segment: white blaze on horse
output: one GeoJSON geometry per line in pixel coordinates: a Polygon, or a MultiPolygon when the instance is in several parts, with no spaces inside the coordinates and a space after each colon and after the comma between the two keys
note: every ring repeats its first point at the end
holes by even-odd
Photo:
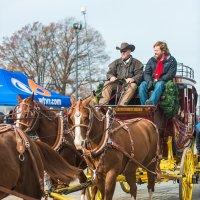
{"type": "Polygon", "coordinates": [[[75,113],[74,117],[75,123],[75,136],[74,143],[77,149],[81,149],[82,142],[84,141],[81,134],[81,126],[80,128],[81,120],[81,113],[77,110],[75,113]]]}
{"type": "Polygon", "coordinates": [[[148,190],[150,199],[154,190],[156,175],[156,168],[159,162],[158,158],[159,150],[158,146],[159,138],[158,132],[156,126],[150,121],[146,119],[138,118],[122,121],[115,119],[112,111],[110,108],[105,115],[100,111],[90,105],[91,97],[84,100],[74,101],[76,100],[71,98],[72,105],[68,114],[68,119],[71,129],[74,133],[74,139],[76,147],[83,150],[85,158],[89,167],[92,168],[96,175],[94,182],[102,194],[103,199],[110,200],[112,199],[116,183],[116,179],[119,174],[123,174],[126,178],[126,180],[130,186],[130,194],[136,199],[137,192],[136,179],[136,171],[138,167],[141,167],[147,171],[148,179],[148,190]]]}

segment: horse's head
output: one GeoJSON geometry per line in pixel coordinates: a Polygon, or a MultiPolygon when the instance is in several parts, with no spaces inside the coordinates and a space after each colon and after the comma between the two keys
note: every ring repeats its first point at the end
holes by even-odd
{"type": "Polygon", "coordinates": [[[15,108],[13,113],[15,121],[17,127],[21,128],[22,130],[26,132],[31,131],[36,128],[37,123],[36,123],[39,117],[38,107],[35,101],[34,100],[34,95],[31,96],[25,99],[22,99],[19,95],[18,98],[18,104],[15,108]]]}
{"type": "Polygon", "coordinates": [[[92,111],[90,105],[89,105],[92,99],[92,97],[89,97],[83,100],[80,100],[76,101],[72,96],[71,99],[71,107],[68,113],[68,120],[69,126],[74,132],[74,143],[77,149],[81,149],[85,144],[88,139],[89,136],[89,132],[91,128],[92,124],[91,119],[92,121],[92,111]]]}

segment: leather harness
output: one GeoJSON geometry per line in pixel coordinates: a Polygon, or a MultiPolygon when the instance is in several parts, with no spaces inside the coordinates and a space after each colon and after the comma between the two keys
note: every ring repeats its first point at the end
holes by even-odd
{"type": "MultiPolygon", "coordinates": [[[[21,130],[15,126],[8,124],[0,124],[0,134],[5,133],[9,131],[14,131],[16,140],[16,149],[19,154],[19,159],[22,163],[23,162],[25,158],[24,153],[27,150],[29,153],[31,160],[32,160],[33,168],[35,172],[39,182],[42,193],[44,193],[43,177],[42,179],[40,176],[40,175],[35,158],[30,148],[30,143],[25,133],[21,130]]],[[[8,194],[11,194],[24,199],[31,200],[35,200],[35,198],[33,198],[15,191],[16,190],[11,190],[3,186],[0,186],[0,191],[4,192],[8,194]]]]}
{"type": "MultiPolygon", "coordinates": [[[[139,121],[143,119],[141,118],[136,118],[134,119],[128,120],[125,122],[118,120],[114,120],[116,121],[119,123],[119,126],[118,126],[113,129],[112,124],[113,120],[110,124],[108,128],[106,129],[105,130],[103,134],[102,139],[105,139],[105,135],[107,131],[108,132],[108,136],[105,142],[103,143],[106,145],[96,148],[101,148],[101,150],[98,154],[94,154],[93,149],[87,149],[87,147],[82,147],[83,153],[83,155],[88,165],[92,170],[96,170],[97,168],[94,163],[94,159],[98,156],[100,156],[100,159],[102,159],[103,154],[107,148],[110,148],[115,149],[123,154],[129,159],[123,171],[125,170],[130,161],[135,162],[135,164],[136,164],[147,171],[155,175],[156,175],[156,172],[149,170],[147,167],[154,162],[157,162],[159,159],[158,152],[158,148],[157,151],[157,155],[148,163],[146,167],[144,165],[134,158],[134,143],[130,133],[129,127],[127,125],[138,122],[139,121]],[[130,154],[127,152],[119,145],[115,142],[111,140],[111,138],[109,136],[110,134],[115,132],[122,128],[128,132],[130,138],[131,146],[131,154],[130,154]]],[[[93,115],[88,117],[91,119],[89,125],[82,124],[78,125],[74,125],[71,129],[72,132],[74,128],[78,126],[88,128],[87,132],[86,137],[88,137],[91,130],[92,124],[93,122],[94,112],[91,111],[92,108],[87,107],[87,110],[88,108],[90,112],[89,113],[93,115]]],[[[103,122],[104,118],[105,120],[105,115],[100,121],[103,122]]],[[[154,126],[156,129],[157,131],[157,129],[154,124],[150,121],[154,126]]],[[[101,144],[104,142],[100,142],[101,144]]]]}
{"type": "MultiPolygon", "coordinates": [[[[24,131],[25,133],[30,132],[35,129],[35,128],[38,124],[39,118],[40,120],[40,115],[42,115],[49,120],[52,121],[51,117],[47,116],[46,114],[42,113],[41,109],[38,104],[34,101],[33,108],[34,109],[29,108],[32,107],[28,104],[24,102],[20,103],[26,105],[29,109],[26,114],[29,115],[29,112],[32,116],[32,117],[26,119],[32,119],[30,123],[24,123],[20,121],[18,121],[18,123],[26,127],[27,127],[24,131]]],[[[58,131],[55,142],[54,143],[52,147],[54,150],[58,151],[63,141],[64,143],[65,139],[64,141],[63,130],[63,116],[59,114],[58,116],[57,114],[58,120],[58,131]]],[[[15,109],[16,110],[17,106],[15,109]]]]}

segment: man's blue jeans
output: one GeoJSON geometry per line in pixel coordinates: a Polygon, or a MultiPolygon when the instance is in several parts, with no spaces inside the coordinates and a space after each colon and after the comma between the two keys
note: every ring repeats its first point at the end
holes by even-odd
{"type": "MultiPolygon", "coordinates": [[[[162,93],[163,93],[165,86],[165,82],[163,81],[157,81],[154,87],[154,89],[149,99],[154,105],[157,105],[158,102],[162,93]]],[[[145,81],[144,81],[140,84],[139,89],[139,94],[141,105],[145,105],[145,103],[148,98],[148,83],[145,81]]]]}

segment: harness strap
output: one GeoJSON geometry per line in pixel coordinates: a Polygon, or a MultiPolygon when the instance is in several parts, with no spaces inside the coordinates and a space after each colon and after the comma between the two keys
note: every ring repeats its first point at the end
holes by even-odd
{"type": "Polygon", "coordinates": [[[0,134],[8,131],[9,130],[11,130],[13,128],[11,124],[0,124],[0,134]]]}
{"type": "Polygon", "coordinates": [[[157,175],[156,172],[154,172],[150,170],[142,164],[132,156],[129,154],[116,143],[112,141],[108,144],[111,146],[111,147],[121,152],[132,161],[145,170],[155,175],[157,175]]]}
{"type": "MultiPolygon", "coordinates": [[[[18,119],[18,118],[16,119],[14,123],[16,124],[17,123],[22,125],[26,127],[27,128],[23,131],[27,133],[27,132],[31,132],[35,127],[36,126],[39,119],[40,114],[39,109],[40,111],[40,108],[36,102],[34,100],[34,109],[32,110],[30,105],[26,103],[23,102],[19,104],[28,106],[29,110],[25,113],[29,114],[30,113],[35,115],[37,116],[32,117],[30,117],[26,118],[28,117],[18,119]],[[20,119],[27,119],[25,118],[29,119],[33,119],[30,124],[25,123],[20,121],[20,119]]],[[[15,107],[13,112],[16,112],[17,114],[17,108],[19,105],[15,107]]]]}
{"type": "Polygon", "coordinates": [[[2,186],[0,186],[0,191],[7,194],[13,195],[17,197],[21,198],[25,200],[40,200],[35,198],[34,198],[27,195],[25,195],[14,190],[12,190],[2,186]]]}
{"type": "Polygon", "coordinates": [[[34,130],[35,126],[36,126],[40,116],[40,114],[39,109],[41,109],[37,106],[35,110],[36,111],[36,115],[35,120],[33,120],[31,125],[27,127],[27,131],[31,131],[34,130]]]}
{"type": "Polygon", "coordinates": [[[88,128],[88,125],[82,124],[76,124],[78,125],[74,125],[68,130],[71,131],[75,128],[78,127],[84,127],[88,128]]]}
{"type": "Polygon", "coordinates": [[[111,130],[109,130],[109,133],[112,133],[117,131],[118,130],[122,128],[128,132],[129,132],[129,129],[127,125],[129,125],[133,123],[135,123],[143,119],[141,118],[137,118],[132,120],[126,120],[128,121],[124,122],[120,120],[116,120],[120,125],[117,127],[111,130]]]}
{"type": "Polygon", "coordinates": [[[24,139],[23,140],[19,132],[15,129],[15,136],[17,145],[16,148],[19,154],[21,155],[25,152],[26,148],[24,144],[25,143],[26,143],[24,139]]]}
{"type": "MultiPolygon", "coordinates": [[[[129,134],[129,135],[131,142],[132,154],[130,154],[134,156],[134,143],[131,136],[130,131],[127,125],[134,123],[132,122],[137,122],[143,119],[141,118],[137,118],[135,119],[126,120],[126,123],[123,122],[119,120],[117,120],[118,124],[119,122],[121,126],[118,127],[112,130],[111,132],[114,132],[121,128],[124,128],[129,134]]],[[[159,139],[158,137],[157,149],[156,156],[150,161],[146,167],[150,166],[153,163],[160,159],[159,156],[160,158],[159,153],[159,139]]],[[[157,132],[157,127],[150,121],[153,126],[154,126],[156,130],[157,132]]],[[[159,133],[158,136],[159,138],[159,133]]]]}
{"type": "Polygon", "coordinates": [[[92,158],[91,154],[88,154],[84,153],[83,156],[85,160],[85,161],[90,169],[95,170],[96,168],[96,167],[92,159],[92,158]]]}
{"type": "Polygon", "coordinates": [[[158,155],[156,155],[147,165],[146,167],[150,166],[152,163],[157,162],[158,158],[158,155]]]}
{"type": "Polygon", "coordinates": [[[44,184],[43,186],[44,181],[43,180],[40,176],[40,175],[36,162],[35,157],[34,157],[32,152],[30,148],[30,144],[26,136],[22,130],[16,127],[14,127],[14,128],[16,135],[20,136],[23,141],[25,146],[28,151],[32,161],[33,167],[39,182],[41,191],[43,194],[44,190],[44,184]]]}
{"type": "MultiPolygon", "coordinates": [[[[157,156],[152,159],[150,163],[146,167],[133,157],[134,156],[133,154],[131,155],[129,154],[116,143],[112,141],[107,145],[107,147],[111,146],[110,147],[115,149],[119,151],[125,155],[125,156],[129,158],[129,159],[125,167],[126,170],[127,167],[129,162],[132,161],[134,162],[139,166],[145,170],[155,175],[157,175],[157,173],[148,169],[147,167],[154,162],[158,161],[157,160],[157,156]]],[[[90,150],[85,150],[83,155],[86,162],[89,168],[93,169],[94,171],[96,168],[96,167],[92,159],[93,156],[92,155],[90,150]]]]}
{"type": "Polygon", "coordinates": [[[33,163],[33,167],[35,171],[38,178],[38,179],[40,186],[41,192],[44,193],[44,181],[40,176],[40,175],[36,162],[35,157],[33,155],[32,150],[31,152],[30,148],[28,148],[28,151],[31,157],[33,163]]]}
{"type": "Polygon", "coordinates": [[[61,115],[59,116],[58,117],[58,131],[55,143],[54,144],[52,147],[54,150],[58,150],[62,142],[63,136],[63,116],[61,115]]]}

